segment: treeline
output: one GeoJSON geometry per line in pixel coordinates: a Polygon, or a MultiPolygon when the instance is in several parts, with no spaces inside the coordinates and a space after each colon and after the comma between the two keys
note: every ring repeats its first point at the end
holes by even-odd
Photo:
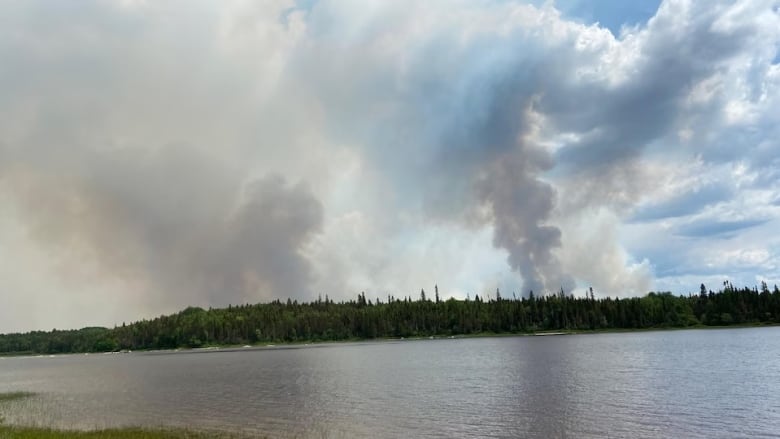
{"type": "Polygon", "coordinates": [[[337,303],[327,298],[303,304],[291,300],[207,310],[191,307],[178,313],[108,329],[102,328],[0,335],[0,353],[38,353],[42,354],[192,347],[213,345],[361,339],[389,337],[443,336],[488,333],[521,333],[552,330],[626,329],[780,323],[780,290],[775,286],[771,292],[765,283],[760,287],[736,289],[728,281],[720,292],[714,292],[701,285],[699,294],[676,296],[670,293],[652,293],[640,298],[595,298],[592,289],[584,298],[560,294],[506,299],[497,290],[495,295],[464,300],[439,300],[438,288],[432,300],[422,290],[419,299],[388,297],[384,300],[367,300],[363,292],[354,300],[337,303]]]}

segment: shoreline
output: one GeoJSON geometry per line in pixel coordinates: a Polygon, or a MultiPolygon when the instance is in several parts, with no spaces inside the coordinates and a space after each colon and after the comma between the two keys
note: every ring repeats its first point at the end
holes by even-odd
{"type": "Polygon", "coordinates": [[[226,344],[210,345],[196,348],[182,347],[170,349],[147,349],[95,352],[78,352],[51,354],[29,353],[0,353],[0,360],[7,358],[51,358],[76,355],[117,355],[137,353],[150,354],[190,354],[214,352],[231,352],[315,348],[342,344],[349,345],[357,345],[361,343],[381,343],[436,340],[449,340],[483,338],[526,337],[580,335],[645,332],[681,331],[692,330],[712,330],[778,327],[780,323],[748,323],[722,326],[697,325],[684,327],[613,328],[585,329],[561,329],[527,332],[511,332],[501,333],[485,332],[465,334],[400,337],[354,338],[339,340],[296,341],[268,343],[246,344],[226,344]]]}

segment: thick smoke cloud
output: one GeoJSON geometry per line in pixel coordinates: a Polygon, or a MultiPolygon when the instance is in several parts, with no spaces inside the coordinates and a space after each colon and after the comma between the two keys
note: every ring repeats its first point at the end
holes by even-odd
{"type": "Polygon", "coordinates": [[[311,237],[321,229],[323,213],[321,204],[304,183],[290,184],[281,176],[271,175],[244,182],[206,155],[186,146],[166,146],[153,151],[114,151],[110,153],[86,152],[71,166],[44,166],[38,158],[5,152],[2,162],[13,166],[2,168],[5,186],[20,205],[31,236],[42,245],[69,256],[63,270],[73,270],[77,264],[94,264],[101,272],[122,278],[134,285],[133,294],[144,295],[148,303],[178,306],[185,303],[220,305],[270,299],[281,296],[305,297],[309,294],[310,266],[301,251],[311,237]]]}
{"type": "MultiPolygon", "coordinates": [[[[293,71],[294,75],[318,69],[316,81],[309,92],[324,102],[340,102],[326,114],[328,125],[336,137],[359,146],[389,181],[405,195],[398,209],[418,205],[432,220],[491,226],[494,230],[493,244],[507,251],[509,266],[523,277],[523,291],[549,292],[572,289],[575,281],[563,271],[555,251],[561,247],[561,231],[549,221],[555,205],[556,190],[541,177],[554,166],[550,152],[536,142],[534,104],[545,91],[544,78],[561,68],[550,54],[569,45],[574,33],[561,40],[550,40],[547,27],[554,27],[559,17],[554,9],[539,10],[527,5],[508,5],[485,11],[464,4],[462,13],[442,14],[439,6],[414,6],[414,19],[400,11],[395,4],[373,4],[369,16],[388,21],[355,36],[340,28],[315,20],[310,32],[318,37],[303,50],[293,71]],[[465,27],[470,29],[458,37],[458,44],[445,44],[465,27]],[[477,24],[469,24],[478,16],[477,24]]],[[[311,13],[339,21],[343,19],[342,3],[319,3],[311,13]]],[[[304,78],[294,77],[295,83],[305,83],[304,78]]]]}
{"type": "MultiPolygon", "coordinates": [[[[38,303],[78,303],[86,315],[114,301],[117,307],[101,324],[175,310],[192,303],[204,306],[278,298],[351,297],[356,293],[407,295],[438,282],[444,294],[463,296],[507,286],[520,294],[571,291],[591,285],[601,294],[641,294],[654,287],[654,275],[665,276],[664,244],[676,248],[675,274],[703,272],[685,241],[717,235],[723,246],[773,224],[780,186],[777,182],[780,70],[776,61],[780,24],[777,1],[715,2],[665,1],[651,20],[618,33],[562,16],[553,3],[534,6],[521,2],[291,1],[221,3],[132,1],[83,3],[77,8],[33,2],[0,5],[5,19],[0,34],[0,111],[14,117],[0,118],[0,261],[9,267],[7,286],[32,291],[38,303]]],[[[764,256],[761,267],[780,276],[766,241],[744,251],[764,256]]],[[[729,259],[714,259],[706,271],[714,276],[728,271],[729,259]]],[[[77,314],[63,326],[85,321],[77,314]]],[[[723,248],[698,244],[716,253],[723,248]]]]}

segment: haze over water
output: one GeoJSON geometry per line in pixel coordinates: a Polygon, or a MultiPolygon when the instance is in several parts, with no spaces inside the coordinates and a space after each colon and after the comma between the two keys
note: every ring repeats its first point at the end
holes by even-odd
{"type": "Polygon", "coordinates": [[[724,330],[696,330],[543,337],[521,337],[357,343],[252,350],[45,357],[3,358],[0,362],[0,391],[25,390],[40,392],[31,400],[16,402],[1,409],[7,422],[85,429],[127,425],[178,426],[280,436],[317,437],[699,437],[780,437],[780,327],[724,330]]]}

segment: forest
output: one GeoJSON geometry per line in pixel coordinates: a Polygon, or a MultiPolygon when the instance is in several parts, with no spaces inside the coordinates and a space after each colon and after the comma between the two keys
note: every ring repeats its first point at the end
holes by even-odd
{"type": "Polygon", "coordinates": [[[326,296],[305,304],[291,300],[206,310],[191,306],[178,313],[110,328],[92,327],[75,330],[38,331],[0,335],[0,354],[49,354],[183,348],[194,348],[206,346],[293,342],[308,342],[388,338],[492,334],[517,334],[541,331],[576,331],[698,327],[780,323],[780,291],[776,285],[771,291],[766,283],[754,288],[736,288],[726,281],[721,290],[715,293],[701,284],[699,293],[686,296],[652,292],[642,297],[620,298],[596,298],[592,289],[584,296],[575,297],[560,292],[556,294],[503,297],[498,289],[494,294],[458,300],[440,300],[437,286],[431,298],[423,289],[418,297],[367,299],[364,292],[351,301],[334,302],[326,296]]]}

